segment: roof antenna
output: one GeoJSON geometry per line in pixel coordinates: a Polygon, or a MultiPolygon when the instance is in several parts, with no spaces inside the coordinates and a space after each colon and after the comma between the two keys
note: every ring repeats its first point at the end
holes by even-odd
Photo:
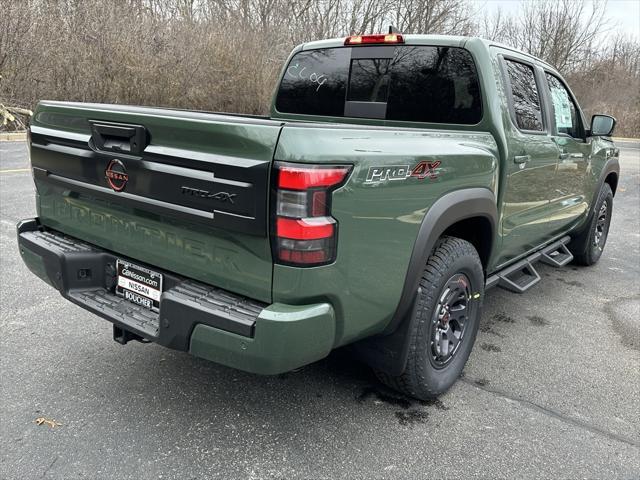
{"type": "Polygon", "coordinates": [[[397,33],[396,29],[391,25],[389,25],[388,31],[388,35],[389,34],[397,33]]]}

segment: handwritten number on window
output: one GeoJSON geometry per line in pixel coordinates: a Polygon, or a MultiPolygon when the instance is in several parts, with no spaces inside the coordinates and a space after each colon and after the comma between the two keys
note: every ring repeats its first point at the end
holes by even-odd
{"type": "Polygon", "coordinates": [[[298,78],[309,81],[314,84],[317,84],[316,92],[318,92],[323,85],[327,82],[327,78],[325,74],[318,74],[317,72],[313,72],[307,76],[305,73],[304,73],[307,67],[300,68],[300,65],[297,63],[288,67],[287,72],[288,75],[293,78],[298,78]]]}

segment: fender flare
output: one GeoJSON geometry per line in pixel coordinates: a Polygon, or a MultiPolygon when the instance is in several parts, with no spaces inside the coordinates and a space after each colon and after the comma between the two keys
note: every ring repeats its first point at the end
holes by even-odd
{"type": "Polygon", "coordinates": [[[428,258],[431,254],[437,241],[449,227],[462,220],[474,217],[483,217],[490,221],[492,232],[492,238],[495,238],[498,218],[496,197],[491,190],[484,188],[471,188],[451,192],[439,198],[426,213],[419,230],[413,249],[400,300],[395,313],[384,333],[391,333],[408,312],[413,302],[423,270],[428,258]]]}
{"type": "Polygon", "coordinates": [[[420,279],[426,263],[434,248],[437,241],[449,227],[462,220],[475,217],[487,218],[491,226],[491,238],[495,240],[498,222],[497,202],[495,194],[487,188],[467,188],[448,193],[439,198],[428,210],[421,224],[412,252],[401,296],[395,313],[388,325],[379,335],[365,339],[355,344],[354,348],[366,363],[375,368],[391,375],[399,375],[404,371],[407,359],[409,332],[413,322],[420,279]]]}
{"type": "MultiPolygon", "coordinates": [[[[615,172],[617,181],[619,180],[620,172],[619,157],[613,157],[607,160],[602,169],[595,184],[595,186],[589,206],[589,212],[583,224],[575,231],[570,233],[573,239],[580,237],[589,226],[594,214],[594,209],[601,189],[608,175],[615,172]]],[[[613,191],[614,197],[616,192],[613,191]]]]}
{"type": "Polygon", "coordinates": [[[619,161],[618,157],[612,157],[606,162],[601,171],[597,181],[596,188],[594,192],[591,205],[594,205],[598,198],[600,190],[608,175],[612,173],[616,174],[617,179],[619,179],[620,172],[620,168],[619,161]]]}

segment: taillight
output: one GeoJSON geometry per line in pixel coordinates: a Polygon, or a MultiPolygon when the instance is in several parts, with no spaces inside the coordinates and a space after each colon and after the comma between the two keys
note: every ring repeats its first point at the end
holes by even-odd
{"type": "Polygon", "coordinates": [[[356,45],[377,44],[400,44],[404,43],[404,39],[402,35],[394,33],[387,34],[382,34],[362,35],[350,36],[345,39],[344,45],[352,46],[356,45]]]}
{"type": "Polygon", "coordinates": [[[343,185],[350,171],[350,166],[299,165],[287,163],[275,163],[275,220],[273,230],[273,248],[275,261],[282,264],[298,266],[315,266],[331,263],[336,259],[337,236],[337,222],[331,215],[331,191],[343,185]]]}

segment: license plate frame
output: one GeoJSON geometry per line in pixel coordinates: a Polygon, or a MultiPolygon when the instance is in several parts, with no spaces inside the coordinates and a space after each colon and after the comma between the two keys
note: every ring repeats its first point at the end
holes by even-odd
{"type": "Polygon", "coordinates": [[[117,259],[116,264],[116,283],[115,294],[133,303],[159,313],[160,299],[163,289],[163,275],[160,273],[125,260],[117,259]]]}

